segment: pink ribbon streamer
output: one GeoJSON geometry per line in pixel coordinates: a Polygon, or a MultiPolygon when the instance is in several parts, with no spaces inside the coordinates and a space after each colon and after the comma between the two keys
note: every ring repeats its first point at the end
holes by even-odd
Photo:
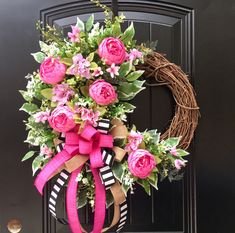
{"type": "Polygon", "coordinates": [[[34,184],[41,195],[42,195],[43,191],[43,189],[46,183],[55,172],[69,159],[71,158],[71,155],[65,150],[63,150],[57,154],[43,169],[38,175],[35,180],[34,184]]]}
{"type": "MultiPolygon", "coordinates": [[[[81,167],[74,171],[72,174],[68,185],[66,198],[67,212],[69,222],[72,233],[82,233],[81,225],[79,220],[77,208],[76,209],[77,203],[77,198],[78,182],[76,182],[76,178],[79,173],[81,172],[82,166],[81,167]]],[[[101,233],[102,231],[105,219],[105,202],[106,204],[105,190],[104,186],[103,186],[97,169],[91,168],[91,170],[93,174],[95,182],[95,206],[94,227],[92,233],[101,233]]]]}
{"type": "Polygon", "coordinates": [[[77,198],[78,182],[76,182],[76,178],[80,172],[82,168],[82,165],[81,167],[74,171],[72,173],[68,184],[66,198],[66,204],[68,219],[70,228],[73,233],[82,233],[81,225],[78,216],[78,212],[76,207],[77,203],[77,198]]]}

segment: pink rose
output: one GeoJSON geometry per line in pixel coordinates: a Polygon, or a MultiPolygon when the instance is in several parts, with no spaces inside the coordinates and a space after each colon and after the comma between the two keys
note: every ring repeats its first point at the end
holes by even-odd
{"type": "Polygon", "coordinates": [[[117,64],[122,64],[126,57],[126,50],[124,45],[120,39],[111,37],[108,37],[103,40],[99,46],[98,51],[99,56],[103,59],[105,60],[106,64],[111,65],[112,63],[117,64]]]}
{"type": "Polygon", "coordinates": [[[89,94],[91,97],[97,104],[102,105],[107,105],[112,103],[117,100],[117,95],[113,86],[109,83],[101,79],[96,81],[89,87],[89,94]]]}
{"type": "Polygon", "coordinates": [[[41,65],[40,68],[40,77],[43,82],[49,84],[55,84],[60,82],[64,79],[66,72],[66,65],[62,63],[60,63],[59,59],[55,59],[55,58],[50,57],[46,59],[45,59],[41,65]]]}
{"type": "Polygon", "coordinates": [[[70,130],[75,127],[76,124],[75,123],[73,118],[74,114],[69,107],[65,106],[60,106],[56,108],[55,108],[48,120],[51,127],[58,132],[66,132],[70,130]]]}
{"type": "Polygon", "coordinates": [[[128,161],[128,166],[130,170],[130,171],[133,175],[142,179],[144,179],[148,177],[151,173],[154,168],[156,167],[156,163],[154,157],[151,153],[146,150],[140,149],[136,149],[138,150],[133,151],[129,154],[128,161]]]}

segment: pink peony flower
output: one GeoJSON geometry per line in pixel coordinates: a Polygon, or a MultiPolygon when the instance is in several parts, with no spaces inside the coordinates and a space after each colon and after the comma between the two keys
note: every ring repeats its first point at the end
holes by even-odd
{"type": "Polygon", "coordinates": [[[64,79],[66,72],[66,65],[62,63],[60,63],[59,59],[55,59],[55,58],[50,57],[46,59],[45,59],[41,65],[40,68],[40,77],[43,82],[49,84],[55,84],[60,82],[64,79]]]}
{"type": "Polygon", "coordinates": [[[74,114],[71,109],[67,106],[58,106],[58,107],[54,109],[49,118],[49,123],[50,125],[55,131],[60,132],[66,132],[74,128],[76,124],[75,123],[73,118],[74,114]]]}
{"type": "Polygon", "coordinates": [[[176,147],[172,147],[170,150],[170,154],[175,155],[173,156],[177,156],[178,155],[176,147]]]}
{"type": "Polygon", "coordinates": [[[89,79],[90,77],[91,76],[89,66],[90,68],[90,62],[84,58],[83,57],[81,54],[78,54],[73,57],[73,64],[69,69],[69,73],[76,76],[77,75],[89,79]]]}
{"type": "Polygon", "coordinates": [[[98,51],[99,56],[103,59],[104,59],[107,65],[111,65],[112,63],[117,64],[122,64],[126,57],[126,49],[123,43],[120,39],[111,37],[108,37],[103,40],[99,46],[98,51]]]}
{"type": "Polygon", "coordinates": [[[50,158],[53,154],[53,150],[46,145],[45,145],[40,148],[40,152],[42,155],[46,155],[47,158],[50,158]]]}
{"type": "Polygon", "coordinates": [[[125,150],[130,151],[137,150],[139,145],[140,145],[143,139],[143,137],[141,133],[133,131],[132,129],[130,133],[128,136],[128,144],[126,145],[125,150]]]}
{"type": "Polygon", "coordinates": [[[141,58],[143,56],[142,52],[141,52],[136,49],[132,49],[128,55],[127,53],[126,59],[130,61],[132,61],[138,58],[141,58]]]}
{"type": "Polygon", "coordinates": [[[91,97],[97,104],[102,105],[107,105],[112,103],[116,101],[117,97],[117,95],[113,86],[109,83],[101,79],[96,81],[89,87],[89,94],[91,97]]]}
{"type": "Polygon", "coordinates": [[[80,32],[80,29],[79,28],[75,26],[71,26],[72,30],[72,32],[68,32],[68,37],[69,37],[71,42],[79,42],[80,40],[79,36],[80,32]]]}
{"type": "Polygon", "coordinates": [[[133,175],[142,179],[144,179],[148,177],[151,173],[154,168],[156,167],[156,163],[154,157],[151,153],[146,150],[140,149],[136,149],[138,150],[133,151],[129,154],[128,161],[128,166],[130,171],[133,175]]]}
{"type": "Polygon", "coordinates": [[[54,102],[58,102],[59,105],[63,105],[67,103],[67,102],[75,93],[69,86],[68,84],[56,84],[58,85],[54,86],[53,90],[53,94],[52,101],[54,102]]]}
{"type": "Polygon", "coordinates": [[[87,122],[87,123],[91,124],[95,127],[97,126],[97,122],[99,119],[100,112],[98,111],[95,112],[91,109],[89,109],[82,107],[76,110],[77,113],[81,115],[80,116],[82,120],[87,122]]]}
{"type": "Polygon", "coordinates": [[[92,74],[95,78],[96,77],[103,75],[103,70],[102,72],[101,67],[97,67],[92,74]]]}
{"type": "Polygon", "coordinates": [[[179,159],[176,159],[174,162],[176,169],[179,170],[187,164],[184,163],[186,162],[179,159]]]}
{"type": "Polygon", "coordinates": [[[50,111],[48,109],[47,111],[43,112],[45,111],[38,112],[33,116],[35,120],[35,122],[39,123],[40,122],[45,123],[48,119],[50,115],[50,111]]]}
{"type": "Polygon", "coordinates": [[[113,63],[110,68],[106,69],[107,72],[109,72],[111,77],[114,78],[115,75],[119,75],[119,72],[118,72],[120,68],[120,67],[114,65],[116,64],[113,63]]]}

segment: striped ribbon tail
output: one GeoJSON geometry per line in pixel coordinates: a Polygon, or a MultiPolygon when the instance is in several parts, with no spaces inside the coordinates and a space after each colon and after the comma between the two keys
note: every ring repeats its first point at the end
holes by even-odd
{"type": "Polygon", "coordinates": [[[70,175],[71,174],[66,171],[67,170],[63,170],[60,174],[57,180],[52,189],[49,200],[49,210],[53,217],[59,222],[64,225],[67,225],[69,221],[64,218],[59,218],[57,215],[56,206],[58,197],[60,192],[62,188],[66,183],[70,175]]]}
{"type": "Polygon", "coordinates": [[[98,124],[96,128],[100,133],[107,134],[111,126],[110,120],[108,119],[102,119],[98,121],[98,124]]]}
{"type": "Polygon", "coordinates": [[[115,183],[115,179],[112,171],[110,167],[111,166],[106,165],[108,166],[105,166],[99,169],[100,175],[102,182],[105,187],[106,190],[110,189],[113,184],[115,183]]]}
{"type": "Polygon", "coordinates": [[[64,144],[65,138],[65,134],[63,133],[61,133],[58,139],[63,142],[61,142],[61,143],[56,146],[56,149],[58,153],[62,151],[64,147],[65,143],[64,144]]]}
{"type": "Polygon", "coordinates": [[[127,220],[128,209],[127,202],[125,201],[121,204],[120,205],[120,217],[119,221],[117,225],[117,229],[116,232],[120,232],[125,225],[127,220]]]}
{"type": "Polygon", "coordinates": [[[115,152],[111,149],[106,149],[106,148],[102,150],[102,159],[105,164],[111,167],[113,165],[115,157],[115,152]]]}

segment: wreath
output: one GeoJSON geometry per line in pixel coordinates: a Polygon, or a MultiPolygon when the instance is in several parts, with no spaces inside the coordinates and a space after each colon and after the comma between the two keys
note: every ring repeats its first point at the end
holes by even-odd
{"type": "Polygon", "coordinates": [[[121,25],[126,17],[122,15],[110,18],[110,9],[96,1],[97,5],[102,7],[106,16],[104,26],[94,22],[94,14],[85,23],[78,18],[76,25],[72,26],[67,38],[55,28],[48,25],[44,29],[39,22],[37,26],[44,40],[38,42],[42,51],[31,54],[40,65],[40,69],[26,76],[27,82],[26,90],[20,91],[26,102],[20,109],[30,114],[25,123],[28,134],[26,141],[36,149],[31,150],[23,157],[22,162],[33,157],[32,167],[36,188],[42,195],[44,186],[51,178],[55,177],[48,203],[49,210],[54,218],[63,224],[69,224],[72,232],[77,233],[86,232],[82,227],[79,221],[77,209],[89,204],[94,211],[94,227],[92,232],[98,233],[113,229],[119,232],[124,226],[127,220],[128,208],[126,200],[127,192],[134,193],[136,184],[141,185],[147,193],[151,196],[151,187],[157,188],[159,178],[163,179],[167,177],[172,180],[182,176],[181,168],[186,165],[185,156],[189,154],[185,150],[192,140],[194,131],[197,125],[199,113],[193,89],[187,77],[178,66],[168,61],[164,57],[148,48],[143,44],[137,45],[134,39],[135,30],[133,23],[122,33],[121,25]],[[176,112],[168,130],[161,135],[156,129],[140,132],[133,126],[127,125],[127,114],[132,113],[136,107],[129,102],[140,92],[145,89],[144,84],[149,77],[154,77],[159,85],[166,85],[171,90],[176,102],[176,112]],[[58,216],[57,201],[63,187],[66,187],[66,201],[67,217],[58,216]],[[115,206],[113,220],[109,226],[104,229],[105,212],[111,205],[115,206]]]}

